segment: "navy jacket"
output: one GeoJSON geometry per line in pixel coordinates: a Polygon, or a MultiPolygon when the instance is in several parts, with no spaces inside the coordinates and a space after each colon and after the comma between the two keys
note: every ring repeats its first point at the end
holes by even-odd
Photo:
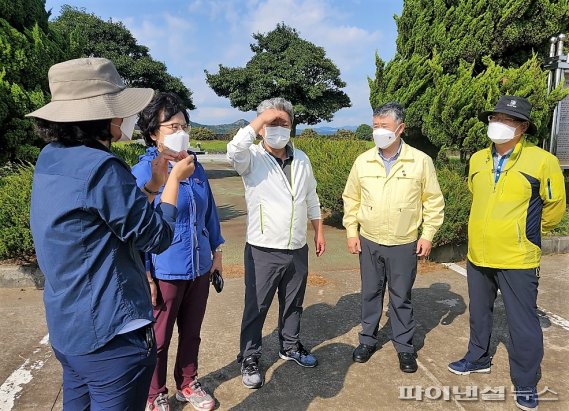
{"type": "Polygon", "coordinates": [[[50,340],[54,348],[67,355],[80,355],[89,353],[106,344],[129,322],[139,319],[154,321],[145,271],[139,251],[160,253],[171,244],[177,208],[163,203],[155,210],[138,187],[127,165],[97,142],[91,148],[84,145],[68,147],[52,142],[42,150],[36,164],[32,191],[30,223],[39,266],[45,276],[44,300],[50,340]]]}
{"type": "MultiPolygon", "coordinates": [[[[178,215],[176,220],[175,233],[172,244],[166,251],[149,255],[147,268],[154,277],[163,280],[190,280],[208,273],[212,264],[212,252],[220,245],[224,243],[220,228],[220,223],[214,198],[203,166],[196,159],[196,169],[192,176],[186,181],[180,183],[178,202],[178,215]]],[[[150,147],[133,168],[132,172],[136,178],[138,187],[142,188],[151,178],[151,161],[157,157],[159,153],[156,147],[150,147]]],[[[155,200],[155,204],[159,203],[160,193],[155,200]]],[[[158,191],[162,192],[163,187],[158,191]]]]}

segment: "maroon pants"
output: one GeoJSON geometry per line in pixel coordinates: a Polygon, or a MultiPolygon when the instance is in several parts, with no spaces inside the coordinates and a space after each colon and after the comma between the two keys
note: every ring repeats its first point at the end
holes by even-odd
{"type": "Polygon", "coordinates": [[[179,390],[193,382],[197,375],[199,346],[201,341],[200,332],[206,308],[209,291],[209,275],[204,275],[192,280],[158,280],[160,295],[154,310],[157,353],[157,363],[153,375],[147,401],[152,402],[158,394],[168,392],[166,385],[167,371],[168,351],[175,323],[177,323],[179,337],[174,374],[176,385],[179,390]]]}

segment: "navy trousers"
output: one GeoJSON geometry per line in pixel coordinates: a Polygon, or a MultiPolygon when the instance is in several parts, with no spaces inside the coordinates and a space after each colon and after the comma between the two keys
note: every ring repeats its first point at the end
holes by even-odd
{"type": "Polygon", "coordinates": [[[65,355],[53,348],[56,356],[63,368],[63,411],[81,411],[86,410],[141,411],[145,409],[148,392],[153,372],[156,362],[156,351],[153,334],[147,334],[148,328],[152,329],[152,323],[148,326],[125,334],[119,334],[108,343],[94,352],[84,355],[65,355]]]}
{"type": "Polygon", "coordinates": [[[505,308],[510,337],[510,344],[508,348],[511,380],[515,386],[536,386],[540,375],[540,366],[543,356],[543,336],[537,313],[538,278],[539,268],[525,269],[497,269],[477,266],[468,261],[467,266],[468,289],[470,302],[469,306],[470,320],[470,339],[467,353],[465,357],[469,362],[487,362],[489,358],[489,349],[493,320],[493,310],[498,288],[501,291],[505,308]]]}
{"type": "Polygon", "coordinates": [[[278,328],[281,348],[285,350],[296,348],[299,341],[300,325],[303,308],[303,302],[307,283],[308,269],[308,245],[296,250],[279,250],[253,246],[247,243],[244,250],[245,270],[245,304],[241,326],[239,362],[250,356],[260,357],[262,346],[262,331],[266,316],[273,300],[276,291],[278,292],[279,312],[279,321],[278,328]]]}

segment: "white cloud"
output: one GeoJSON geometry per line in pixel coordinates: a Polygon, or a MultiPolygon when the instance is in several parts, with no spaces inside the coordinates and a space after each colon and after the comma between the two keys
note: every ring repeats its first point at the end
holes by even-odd
{"type": "Polygon", "coordinates": [[[256,10],[252,10],[249,18],[252,32],[267,32],[273,29],[281,21],[297,29],[301,37],[323,48],[326,52],[326,56],[332,60],[340,70],[342,79],[348,84],[344,90],[349,96],[352,102],[352,107],[340,110],[334,116],[332,123],[345,125],[344,121],[350,121],[354,118],[359,118],[358,124],[362,122],[362,115],[358,113],[365,109],[366,115],[370,111],[369,104],[369,88],[367,82],[367,75],[374,75],[375,65],[374,53],[382,38],[382,34],[379,30],[371,31],[352,25],[345,24],[346,17],[342,11],[335,8],[331,1],[317,0],[265,0],[256,10]],[[363,73],[361,68],[368,68],[369,73],[363,73]]]}
{"type": "Polygon", "coordinates": [[[231,67],[243,67],[253,55],[248,45],[253,42],[252,33],[265,33],[275,28],[278,23],[282,22],[297,29],[301,37],[325,49],[327,55],[340,69],[342,79],[348,84],[344,90],[352,100],[352,107],[341,110],[334,114],[333,125],[359,124],[366,121],[370,110],[367,77],[374,75],[374,53],[385,37],[380,30],[369,31],[355,23],[345,23],[358,20],[347,12],[336,7],[331,0],[194,0],[185,2],[186,18],[175,15],[170,12],[136,19],[123,19],[124,23],[133,33],[140,43],[149,46],[153,57],[166,63],[171,74],[183,77],[183,81],[193,92],[193,99],[198,109],[192,112],[192,118],[201,123],[208,124],[231,122],[243,117],[250,120],[247,114],[230,107],[228,99],[217,96],[205,82],[204,69],[217,74],[219,64],[231,67]]]}

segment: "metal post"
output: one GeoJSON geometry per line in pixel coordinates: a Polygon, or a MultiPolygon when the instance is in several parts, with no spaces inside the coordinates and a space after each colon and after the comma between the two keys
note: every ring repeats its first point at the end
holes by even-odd
{"type": "MultiPolygon", "coordinates": [[[[550,46],[549,57],[551,58],[555,56],[556,54],[556,49],[557,37],[551,37],[550,40],[550,46]]],[[[554,74],[553,70],[550,70],[548,75],[547,90],[549,94],[552,91],[553,87],[554,74]]]]}
{"type": "MultiPolygon", "coordinates": [[[[555,75],[556,71],[552,68],[548,72],[547,89],[548,95],[553,90],[554,86],[555,75]]],[[[550,61],[555,57],[556,53],[556,48],[557,38],[558,37],[554,36],[550,38],[550,46],[549,53],[550,61]]],[[[553,120],[552,122],[552,128],[550,138],[550,140],[544,139],[542,143],[542,148],[548,151],[552,151],[551,144],[552,139],[553,141],[553,120]]],[[[554,113],[553,119],[556,117],[554,113]]]]}
{"type": "MultiPolygon", "coordinates": [[[[551,133],[549,149],[550,153],[556,154],[557,142],[557,138],[559,127],[559,121],[558,108],[559,104],[557,104],[555,108],[553,113],[553,117],[551,133]]],[[[555,55],[558,57],[563,55],[564,40],[566,39],[566,34],[559,34],[557,37],[556,51],[555,55]]],[[[563,76],[563,69],[558,67],[555,71],[554,81],[551,90],[552,90],[558,86],[563,76]]]]}
{"type": "MultiPolygon", "coordinates": [[[[560,56],[563,55],[564,40],[566,39],[566,35],[564,34],[559,34],[557,44],[557,49],[556,56],[560,56]]],[[[555,78],[555,82],[554,87],[558,86],[561,80],[561,78],[563,74],[563,69],[561,68],[557,68],[555,78]]]]}

